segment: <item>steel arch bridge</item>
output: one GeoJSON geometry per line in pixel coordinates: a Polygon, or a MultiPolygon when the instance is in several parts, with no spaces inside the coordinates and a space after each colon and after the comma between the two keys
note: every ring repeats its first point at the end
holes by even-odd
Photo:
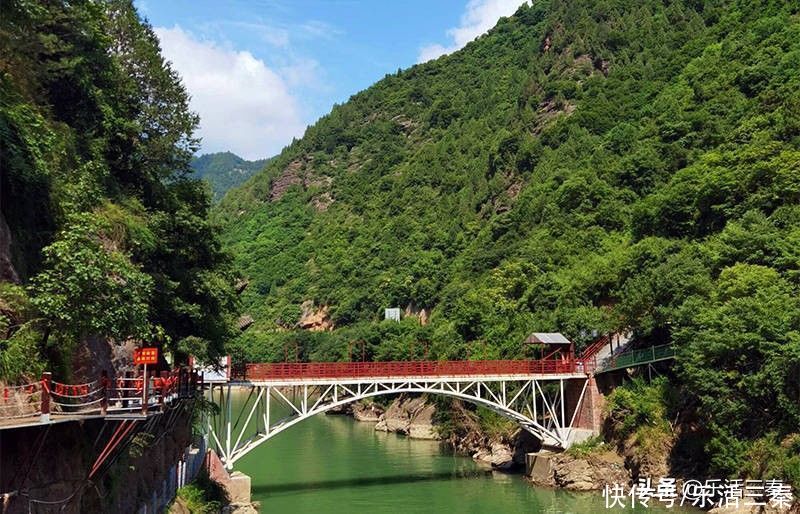
{"type": "Polygon", "coordinates": [[[208,422],[207,428],[211,442],[228,469],[255,448],[292,426],[313,416],[350,403],[383,395],[406,393],[442,395],[485,407],[517,423],[548,446],[565,449],[571,444],[573,430],[579,417],[589,378],[582,362],[573,359],[541,361],[462,361],[256,364],[249,364],[243,378],[209,385],[210,400],[220,406],[220,420],[208,422]],[[232,396],[244,392],[248,394],[246,402],[235,401],[232,396]],[[288,415],[276,415],[276,410],[288,410],[288,415]]]}

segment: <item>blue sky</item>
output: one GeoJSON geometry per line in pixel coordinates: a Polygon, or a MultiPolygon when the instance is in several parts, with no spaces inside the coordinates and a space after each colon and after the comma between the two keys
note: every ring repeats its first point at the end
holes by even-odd
{"type": "Polygon", "coordinates": [[[389,73],[458,49],[493,26],[499,17],[513,13],[523,0],[412,0],[402,1],[364,0],[135,0],[136,6],[154,27],[161,43],[163,53],[181,75],[192,97],[192,108],[201,115],[202,152],[230,150],[250,160],[276,154],[295,137],[301,136],[305,128],[330,110],[334,103],[341,103],[389,73]]]}

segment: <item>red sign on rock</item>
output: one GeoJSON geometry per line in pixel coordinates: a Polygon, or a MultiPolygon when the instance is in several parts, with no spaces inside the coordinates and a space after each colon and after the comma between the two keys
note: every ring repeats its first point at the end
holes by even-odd
{"type": "Polygon", "coordinates": [[[134,363],[137,365],[154,365],[158,363],[158,348],[154,347],[150,347],[146,348],[134,349],[134,363]]]}

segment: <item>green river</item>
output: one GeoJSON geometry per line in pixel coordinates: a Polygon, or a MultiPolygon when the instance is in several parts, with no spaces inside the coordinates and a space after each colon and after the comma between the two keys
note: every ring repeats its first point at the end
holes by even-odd
{"type": "MultiPolygon", "coordinates": [[[[348,416],[333,416],[321,414],[292,426],[256,448],[237,462],[235,468],[252,478],[252,499],[261,503],[261,513],[359,513],[382,514],[431,513],[585,513],[610,512],[600,492],[578,493],[534,487],[520,474],[495,473],[465,456],[455,455],[435,441],[415,440],[391,433],[375,432],[373,423],[359,422],[348,416]]],[[[271,408],[274,413],[289,411],[273,402],[271,408]]],[[[246,395],[236,395],[235,406],[245,401],[246,395]]],[[[644,509],[628,509],[624,512],[652,512],[644,509]]],[[[660,512],[674,512],[678,509],[661,508],[660,512]]],[[[234,419],[239,415],[236,406],[233,410],[234,419]]]]}

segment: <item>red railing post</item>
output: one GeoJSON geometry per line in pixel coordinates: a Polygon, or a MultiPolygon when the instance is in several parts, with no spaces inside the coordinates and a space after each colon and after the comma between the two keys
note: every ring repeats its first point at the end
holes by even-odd
{"type": "Polygon", "coordinates": [[[186,371],[183,367],[178,370],[177,385],[176,390],[179,398],[185,398],[186,382],[186,371]]]}
{"type": "Polygon", "coordinates": [[[162,412],[165,410],[165,404],[166,400],[168,379],[167,378],[167,371],[161,371],[159,376],[155,379],[155,386],[159,392],[159,405],[162,412]]]}
{"type": "Polygon", "coordinates": [[[41,395],[40,418],[40,422],[50,422],[50,389],[52,381],[52,373],[43,371],[41,381],[41,395]]]}
{"type": "Polygon", "coordinates": [[[141,379],[142,386],[141,403],[141,411],[142,415],[147,415],[148,405],[148,399],[149,381],[147,371],[147,364],[144,364],[143,369],[143,376],[141,379]]]}
{"type": "Polygon", "coordinates": [[[105,369],[101,373],[100,385],[101,387],[101,399],[100,404],[101,414],[105,416],[107,414],[108,404],[108,400],[109,382],[108,373],[105,369]]]}
{"type": "Polygon", "coordinates": [[[120,398],[122,407],[127,410],[130,404],[128,398],[133,396],[128,389],[134,385],[133,374],[131,371],[127,371],[123,374],[122,378],[117,380],[118,395],[120,398]]]}

